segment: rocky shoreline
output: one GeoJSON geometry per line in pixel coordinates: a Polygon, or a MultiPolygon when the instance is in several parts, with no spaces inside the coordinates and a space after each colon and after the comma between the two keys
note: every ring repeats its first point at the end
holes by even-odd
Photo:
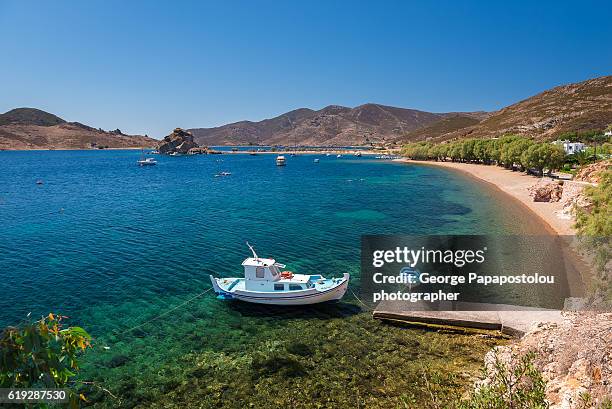
{"type": "Polygon", "coordinates": [[[612,343],[612,313],[583,312],[565,312],[561,323],[543,323],[522,337],[518,342],[493,348],[484,359],[488,375],[484,380],[477,383],[477,388],[490,383],[497,370],[497,363],[501,362],[505,367],[514,368],[522,357],[529,353],[534,353],[535,365],[541,373],[546,384],[545,389],[546,397],[551,409],[563,409],[604,407],[607,398],[607,405],[612,405],[612,343]]]}

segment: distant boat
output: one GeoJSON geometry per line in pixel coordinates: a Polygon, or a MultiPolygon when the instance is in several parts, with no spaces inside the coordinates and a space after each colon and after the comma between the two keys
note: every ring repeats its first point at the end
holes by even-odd
{"type": "Polygon", "coordinates": [[[222,172],[218,173],[213,176],[218,177],[230,176],[231,174],[231,172],[222,172]]]}
{"type": "Polygon", "coordinates": [[[330,153],[326,153],[325,157],[326,156],[331,156],[331,154],[330,153]]]}
{"type": "Polygon", "coordinates": [[[247,243],[253,255],[243,261],[244,277],[228,278],[216,278],[210,275],[214,291],[220,299],[234,299],[247,302],[275,305],[306,305],[340,300],[348,289],[349,273],[344,273],[342,278],[326,278],[319,274],[310,275],[298,274],[288,271],[280,271],[287,266],[278,263],[273,259],[259,258],[252,247],[247,243]]]}
{"type": "Polygon", "coordinates": [[[276,159],[276,165],[279,166],[285,166],[286,164],[286,160],[284,156],[282,155],[278,155],[276,159]]]}
{"type": "Polygon", "coordinates": [[[354,156],[359,157],[363,156],[362,155],[361,152],[355,152],[354,156]]]}
{"type": "Polygon", "coordinates": [[[39,179],[39,180],[36,181],[37,186],[38,185],[42,185],[43,183],[43,181],[39,179]]]}
{"type": "Polygon", "coordinates": [[[152,166],[157,164],[157,161],[153,158],[145,158],[147,159],[142,159],[137,161],[138,165],[141,166],[152,166]]]}
{"type": "Polygon", "coordinates": [[[145,158],[144,153],[144,149],[142,152],[141,159],[137,161],[137,164],[140,166],[152,166],[157,164],[157,161],[153,158],[145,158]]]}
{"type": "Polygon", "coordinates": [[[338,153],[337,158],[341,158],[342,156],[343,155],[339,154],[338,153]]]}
{"type": "Polygon", "coordinates": [[[315,158],[314,161],[314,163],[319,163],[320,160],[317,158],[315,158]]]}

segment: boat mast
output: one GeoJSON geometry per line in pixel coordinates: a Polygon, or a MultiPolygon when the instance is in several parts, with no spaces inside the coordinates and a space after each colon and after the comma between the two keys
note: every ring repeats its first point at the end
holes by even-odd
{"type": "Polygon", "coordinates": [[[248,240],[246,243],[249,248],[250,249],[252,253],[254,258],[257,259],[258,259],[258,257],[254,249],[248,242],[248,240]]]}

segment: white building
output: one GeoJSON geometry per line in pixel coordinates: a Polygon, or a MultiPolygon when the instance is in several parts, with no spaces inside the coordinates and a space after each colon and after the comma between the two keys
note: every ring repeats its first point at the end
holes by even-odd
{"type": "Polygon", "coordinates": [[[564,149],[565,153],[569,155],[584,151],[587,148],[586,145],[580,142],[571,142],[568,140],[558,140],[553,142],[553,144],[558,145],[562,145],[563,149],[564,149]]]}

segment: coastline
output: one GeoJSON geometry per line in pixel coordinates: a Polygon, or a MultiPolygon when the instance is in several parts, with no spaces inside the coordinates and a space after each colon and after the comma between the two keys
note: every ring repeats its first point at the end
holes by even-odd
{"type": "Polygon", "coordinates": [[[418,161],[407,159],[398,159],[399,162],[428,166],[435,166],[458,171],[480,181],[485,182],[494,188],[508,195],[517,200],[534,214],[557,235],[574,235],[573,220],[567,220],[559,218],[556,213],[564,206],[559,202],[534,202],[526,189],[537,182],[538,178],[523,173],[510,170],[496,166],[451,162],[440,162],[418,161]]]}
{"type": "Polygon", "coordinates": [[[528,215],[533,215],[547,230],[535,234],[551,234],[564,237],[565,246],[566,278],[570,296],[575,297],[584,297],[586,293],[586,283],[590,281],[592,267],[581,255],[576,247],[573,237],[577,233],[573,227],[573,220],[565,220],[558,217],[556,212],[562,209],[562,204],[558,202],[534,202],[526,189],[536,183],[537,177],[495,166],[449,162],[436,162],[416,161],[404,158],[395,160],[397,162],[428,166],[435,166],[459,172],[464,175],[488,186],[496,192],[507,197],[527,211],[528,215]]]}

